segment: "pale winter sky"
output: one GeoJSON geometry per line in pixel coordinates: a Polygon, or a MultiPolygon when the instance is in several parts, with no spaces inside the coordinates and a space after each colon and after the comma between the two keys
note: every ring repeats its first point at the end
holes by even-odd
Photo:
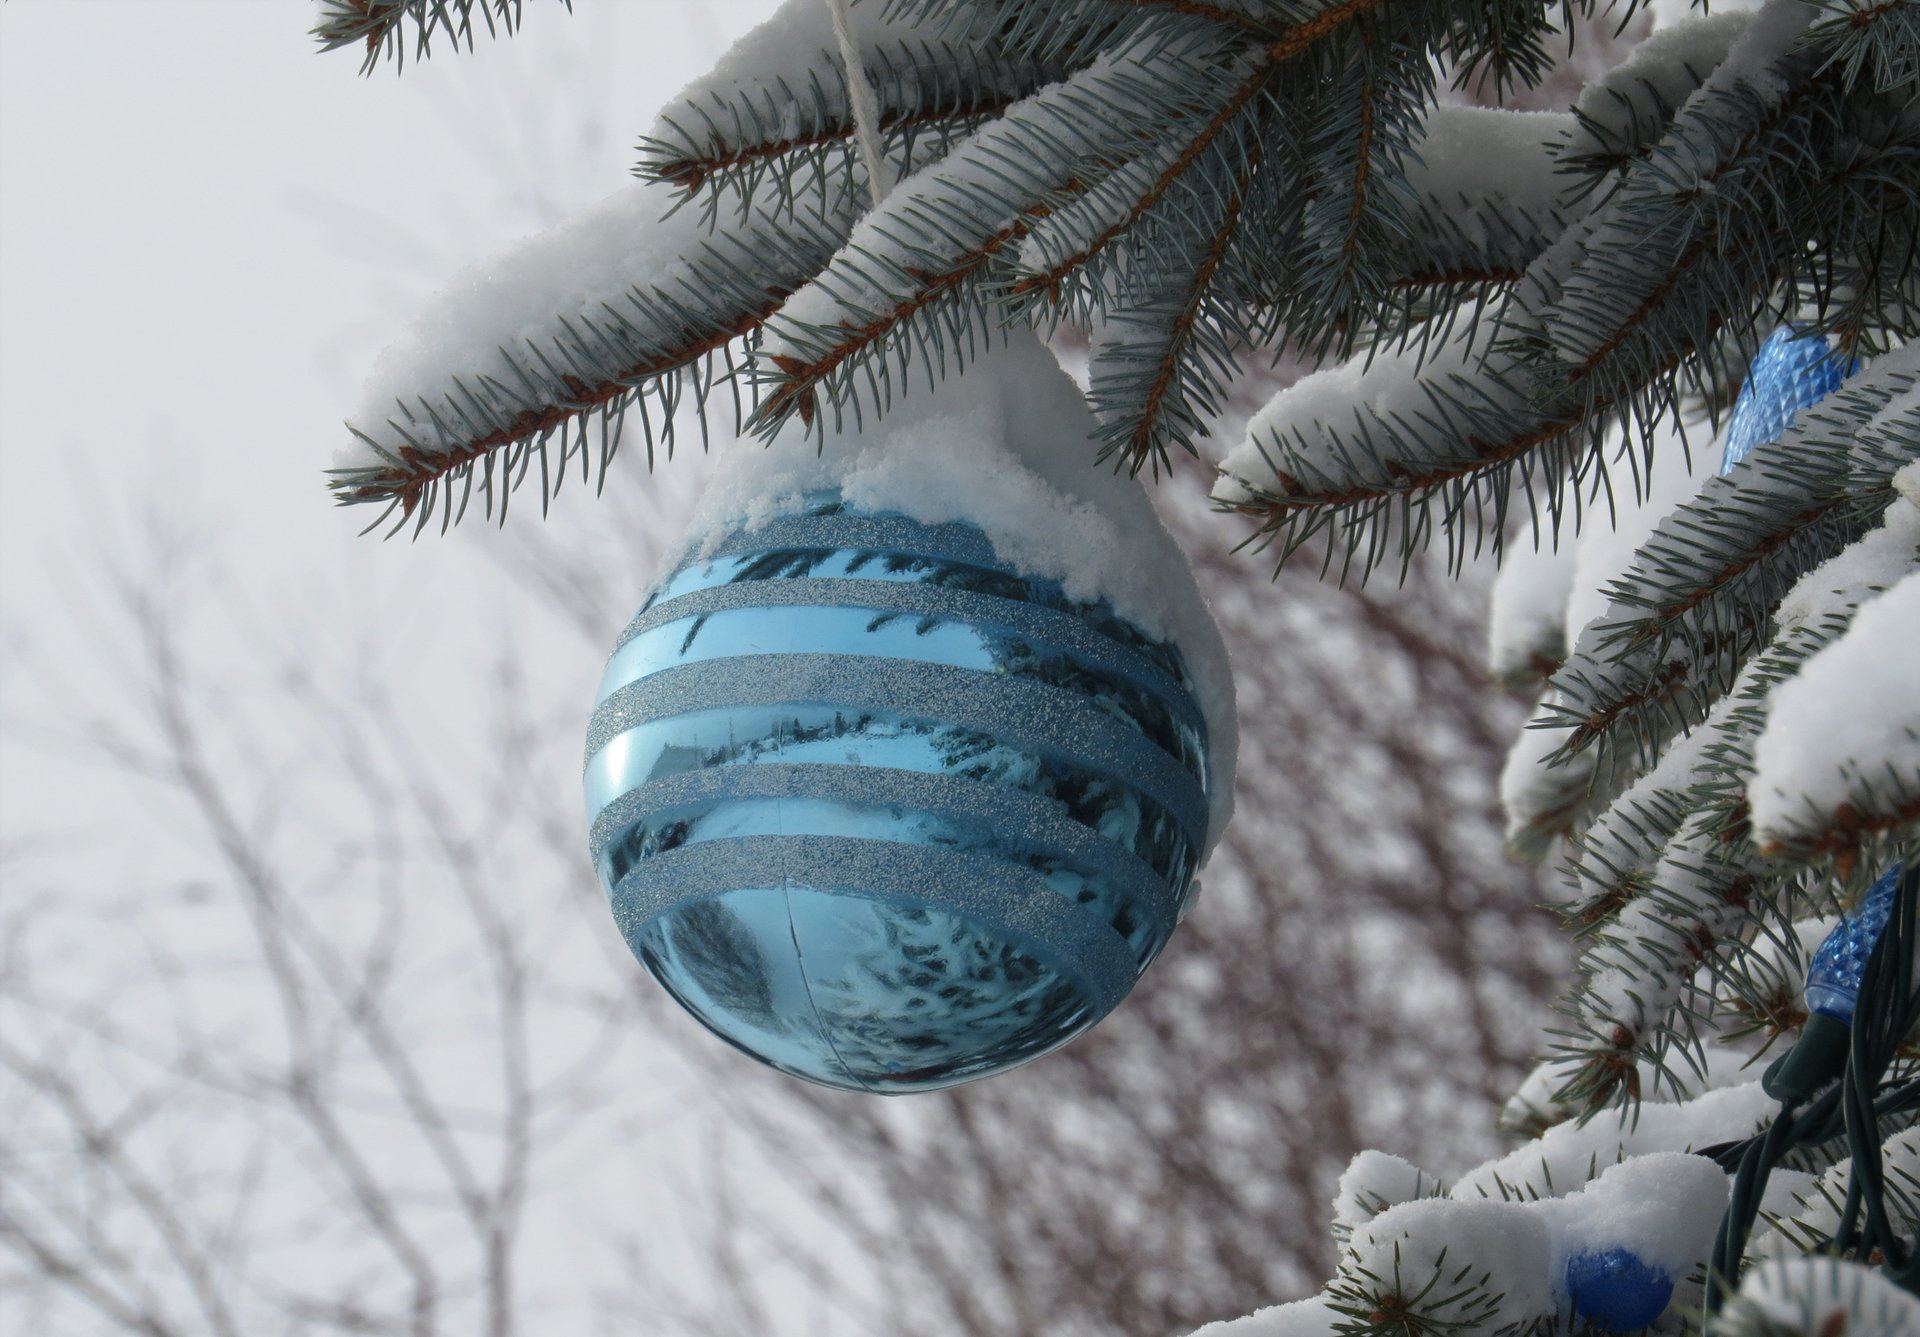
{"type": "MultiPolygon", "coordinates": [[[[131,720],[131,677],[101,565],[148,560],[147,514],[203,550],[222,583],[196,595],[245,611],[265,644],[212,617],[189,626],[191,652],[224,659],[241,693],[270,701],[278,657],[309,641],[340,649],[377,641],[388,688],[442,729],[478,712],[488,686],[482,656],[503,635],[518,641],[538,714],[559,721],[556,748],[576,759],[603,653],[557,627],[498,561],[502,536],[483,524],[421,543],[357,536],[371,515],[335,509],[323,484],[372,358],[399,323],[451,273],[621,186],[655,109],[773,7],[772,0],[582,0],[571,17],[556,0],[528,0],[523,35],[362,78],[356,51],[316,54],[309,4],[230,0],[9,0],[0,9],[0,600],[0,877],[39,894],[130,895],[193,872],[192,844],[69,734],[131,720]]],[[[76,932],[63,968],[79,979],[120,969],[110,933],[76,932]]],[[[608,1182],[615,1210],[643,1226],[656,1209],[629,1210],[652,1192],[641,1157],[608,1182]]],[[[609,645],[651,573],[616,571],[604,620],[609,645]]],[[[577,488],[549,524],[606,523],[577,488]]],[[[657,1120],[678,1089],[662,1077],[633,1114],[657,1120]]],[[[577,788],[527,796],[579,822],[577,788]]],[[[609,488],[651,486],[636,453],[609,488]]],[[[559,1267],[574,1243],[541,1238],[534,1247],[559,1267]]],[[[685,490],[700,472],[692,460],[658,485],[685,490]]],[[[658,1138],[663,1158],[684,1157],[687,1141],[658,1138]]],[[[711,1110],[713,1094],[695,1089],[680,1104],[711,1110]]],[[[541,524],[530,505],[514,524],[541,524]]]]}
{"type": "MultiPolygon", "coordinates": [[[[322,484],[373,356],[403,319],[453,271],[627,182],[635,142],[661,103],[774,6],[770,0],[591,0],[570,17],[557,1],[531,0],[522,36],[362,79],[355,51],[315,54],[309,5],[242,0],[14,0],[0,8],[0,443],[7,486],[0,490],[0,641],[9,651],[0,680],[18,714],[24,659],[50,666],[65,688],[90,695],[109,684],[88,619],[87,575],[147,506],[239,566],[246,596],[274,605],[313,599],[317,617],[355,609],[348,632],[398,638],[400,657],[427,670],[453,637],[491,634],[503,578],[472,535],[419,544],[356,537],[369,516],[334,509],[322,484]],[[417,616],[427,590],[437,616],[417,616]]],[[[9,746],[0,793],[9,828],[74,817],[67,798],[9,746]]],[[[575,696],[589,700],[596,664],[555,666],[584,676],[575,696]]]]}

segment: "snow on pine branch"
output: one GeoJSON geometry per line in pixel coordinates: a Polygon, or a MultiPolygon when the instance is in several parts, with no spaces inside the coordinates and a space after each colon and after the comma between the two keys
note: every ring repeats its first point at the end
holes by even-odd
{"type": "MultiPolygon", "coordinates": [[[[325,52],[356,43],[364,46],[363,73],[369,73],[386,57],[401,68],[409,57],[422,61],[432,54],[434,41],[442,37],[456,50],[474,48],[476,32],[482,28],[489,37],[514,34],[522,22],[522,0],[316,0],[318,15],[312,32],[325,52]]],[[[569,10],[573,0],[560,0],[569,10]]]]}
{"type": "Polygon", "coordinates": [[[1920,1332],[1920,1300],[1886,1276],[1884,1270],[1839,1258],[1815,1255],[1766,1261],[1744,1273],[1737,1293],[1714,1319],[1708,1337],[1833,1337],[1837,1334],[1899,1334],[1920,1332]]]}
{"type": "MultiPolygon", "coordinates": [[[[1702,966],[1737,978],[1743,968],[1726,953],[1744,954],[1747,924],[1759,934],[1785,938],[1797,893],[1796,870],[1757,845],[1747,800],[1756,771],[1755,752],[1775,694],[1792,685],[1824,648],[1836,643],[1879,588],[1914,567],[1920,538],[1920,509],[1903,500],[1887,511],[1887,525],[1805,576],[1779,608],[1773,644],[1751,660],[1702,726],[1595,822],[1592,846],[1602,877],[1614,866],[1613,898],[1587,884],[1591,902],[1611,912],[1581,964],[1581,979],[1562,1007],[1573,1023],[1554,1048],[1574,1075],[1562,1098],[1587,1109],[1620,1095],[1634,1060],[1694,1047],[1711,1021],[1712,998],[1694,980],[1702,966]],[[1608,849],[1610,825],[1618,820],[1660,852],[1653,861],[1608,849]],[[1655,844],[1675,815],[1682,817],[1673,835],[1655,844]]],[[[1911,767],[1916,746],[1897,688],[1864,702],[1889,708],[1893,742],[1875,742],[1895,770],[1911,767]]],[[[1830,824],[1811,853],[1838,855],[1844,863],[1876,832],[1873,823],[1857,821],[1840,829],[1830,824]]],[[[1911,645],[1914,620],[1899,621],[1895,639],[1911,645]]],[[[1857,724],[1837,746],[1857,745],[1867,728],[1857,724]]],[[[1815,771],[1795,781],[1820,786],[1826,777],[1815,771]]],[[[1909,802],[1920,780],[1905,781],[1909,802]]],[[[1913,820],[1894,813],[1884,825],[1913,820]]]]}
{"type": "Polygon", "coordinates": [[[1534,537],[1534,547],[1509,543],[1492,591],[1489,616],[1487,664],[1495,681],[1508,688],[1542,684],[1564,662],[1568,649],[1567,610],[1576,564],[1576,545],[1571,536],[1542,533],[1534,537]]]}
{"type": "MultiPolygon", "coordinates": [[[[799,180],[824,185],[833,179],[830,167],[851,168],[854,127],[841,58],[827,6],[819,0],[787,0],[774,16],[739,40],[712,70],[692,83],[661,111],[654,129],[641,143],[640,176],[677,185],[691,194],[710,189],[765,203],[768,194],[792,200],[795,168],[806,168],[799,180]]],[[[951,139],[1067,74],[1066,66],[977,41],[938,36],[887,19],[873,6],[862,6],[855,29],[863,67],[877,101],[878,126],[897,163],[936,155],[951,139]]]]}
{"type": "Polygon", "coordinates": [[[1797,677],[1777,687],[1769,703],[1766,725],[1755,745],[1755,771],[1747,789],[1757,841],[1771,853],[1846,855],[1870,835],[1920,823],[1920,578],[1916,545],[1920,545],[1920,465],[1910,465],[1897,480],[1913,497],[1896,504],[1887,525],[1808,577],[1821,585],[1888,586],[1862,606],[1844,632],[1803,665],[1797,677]]]}
{"type": "Polygon", "coordinates": [[[1429,109],[1409,153],[1405,179],[1411,202],[1407,215],[1408,233],[1394,249],[1395,286],[1514,282],[1581,210],[1566,200],[1558,145],[1572,135],[1576,122],[1566,113],[1517,111],[1443,104],[1429,109]]]}
{"type": "Polygon", "coordinates": [[[1799,417],[1779,440],[1761,444],[1729,477],[1708,479],[1697,496],[1667,513],[1649,535],[1631,534],[1631,559],[1614,579],[1577,581],[1575,586],[1596,591],[1599,606],[1578,635],[1566,664],[1553,678],[1567,754],[1597,747],[1605,754],[1624,750],[1657,757],[1661,739],[1701,717],[1768,636],[1774,608],[1800,574],[1866,533],[1894,498],[1891,478],[1920,454],[1920,431],[1909,416],[1887,412],[1890,401],[1909,394],[1920,375],[1920,344],[1887,355],[1799,417]]]}
{"type": "Polygon", "coordinates": [[[1475,303],[1440,319],[1445,332],[1429,342],[1378,351],[1314,373],[1283,391],[1252,417],[1243,440],[1226,458],[1213,495],[1222,506],[1257,520],[1261,539],[1279,546],[1281,561],[1321,532],[1336,535],[1329,563],[1360,579],[1397,557],[1402,565],[1440,534],[1455,561],[1486,544],[1498,548],[1510,504],[1540,491],[1539,523],[1552,529],[1573,517],[1565,484],[1579,458],[1596,458],[1602,441],[1618,437],[1569,396],[1543,396],[1536,373],[1499,338],[1500,317],[1475,303]],[[1506,486],[1516,472],[1524,486],[1516,490],[1506,486]]]}
{"type": "Polygon", "coordinates": [[[844,209],[822,220],[755,212],[715,223],[689,209],[665,218],[679,194],[666,187],[637,183],[453,280],[381,356],[349,427],[355,439],[334,470],[332,485],[341,502],[384,502],[423,528],[438,508],[443,526],[464,513],[477,483],[485,510],[501,507],[537,458],[544,500],[576,459],[584,477],[603,476],[631,408],[638,410],[651,459],[656,437],[671,450],[676,406],[686,397],[700,407],[716,387],[715,357],[731,363],[730,345],[750,331],[832,253],[850,219],[844,209]]]}
{"type": "Polygon", "coordinates": [[[1724,60],[1751,20],[1751,14],[1736,11],[1686,15],[1675,23],[1663,23],[1618,64],[1583,89],[1572,113],[1579,124],[1560,154],[1563,164],[1588,176],[1590,184],[1646,155],[1662,138],[1676,113],[1724,60]]]}
{"type": "Polygon", "coordinates": [[[1920,119],[1849,89],[1817,52],[1796,48],[1805,7],[1777,1],[1743,27],[1719,70],[1682,106],[1651,153],[1627,163],[1615,184],[1532,263],[1505,309],[1473,312],[1482,327],[1499,321],[1503,338],[1472,331],[1399,357],[1379,353],[1299,382],[1257,418],[1246,443],[1229,459],[1219,499],[1255,518],[1284,556],[1317,533],[1339,526],[1362,575],[1396,551],[1405,556],[1443,533],[1454,555],[1496,538],[1478,523],[1523,493],[1557,517],[1568,500],[1565,483],[1598,468],[1614,422],[1648,433],[1689,387],[1710,387],[1721,379],[1712,363],[1725,336],[1765,319],[1779,285],[1826,291],[1825,263],[1844,262],[1868,296],[1830,307],[1825,316],[1865,349],[1901,340],[1913,324],[1891,269],[1920,197],[1892,183],[1910,179],[1920,119]]]}
{"type": "Polygon", "coordinates": [[[948,154],[903,181],[887,199],[861,219],[844,248],[768,322],[765,356],[777,369],[761,412],[769,431],[793,413],[811,419],[823,395],[835,416],[879,413],[910,384],[918,361],[928,386],[964,365],[978,340],[995,337],[997,317],[981,288],[993,264],[1004,263],[1033,220],[1059,199],[1155,142],[1207,124],[1217,102],[1233,97],[1234,80],[1220,78],[1218,44],[1188,41],[1145,53],[1104,56],[972,133],[948,154]]]}

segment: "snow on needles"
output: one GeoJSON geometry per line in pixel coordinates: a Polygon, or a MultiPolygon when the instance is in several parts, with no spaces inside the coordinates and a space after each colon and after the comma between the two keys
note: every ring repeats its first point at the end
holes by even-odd
{"type": "Polygon", "coordinates": [[[901,398],[883,420],[855,423],[851,415],[822,439],[791,421],[766,448],[748,439],[721,447],[719,464],[691,522],[689,548],[716,540],[736,525],[757,526],[804,508],[806,493],[835,487],[854,508],[903,514],[927,524],[966,521],[983,530],[999,557],[1023,573],[1059,581],[1071,600],[1107,600],[1115,611],[1150,635],[1176,644],[1186,659],[1208,727],[1211,802],[1209,849],[1230,817],[1237,742],[1233,687],[1225,645],[1186,559],[1160,522],[1139,480],[1096,463],[1095,423],[1083,395],[1036,337],[1022,330],[982,350],[963,373],[950,373],[931,392],[901,398]]]}
{"type": "MultiPolygon", "coordinates": [[[[1755,772],[1747,790],[1756,834],[1763,845],[1789,844],[1850,822],[1894,819],[1920,801],[1920,596],[1920,571],[1916,571],[1916,544],[1920,544],[1920,508],[1903,496],[1890,507],[1886,525],[1806,577],[1783,604],[1782,621],[1814,592],[1835,589],[1866,599],[1842,635],[1821,649],[1771,694],[1765,727],[1755,746],[1755,772]],[[1891,585],[1875,598],[1860,588],[1891,585]]],[[[1907,466],[1894,480],[1904,493],[1920,483],[1920,463],[1907,466]]]]}
{"type": "MultiPolygon", "coordinates": [[[[681,257],[703,254],[701,242],[711,231],[696,208],[665,217],[682,196],[674,186],[635,182],[575,216],[461,272],[421,310],[404,333],[379,355],[350,424],[390,453],[435,436],[427,426],[434,411],[453,416],[439,404],[453,382],[518,381],[515,357],[549,348],[561,318],[600,318],[606,304],[637,288],[670,288],[686,267],[681,257]]],[[[356,437],[336,462],[346,469],[382,463],[373,447],[356,437]]]]}

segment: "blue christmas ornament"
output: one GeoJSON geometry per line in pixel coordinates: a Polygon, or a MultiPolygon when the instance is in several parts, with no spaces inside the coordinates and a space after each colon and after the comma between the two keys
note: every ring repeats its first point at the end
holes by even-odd
{"type": "Polygon", "coordinates": [[[810,493],[806,512],[730,532],[664,578],[622,636],[607,666],[590,727],[585,782],[591,853],[623,934],[645,967],[700,1021],[734,1046],[787,1073],[841,1089],[893,1093],[941,1088],[1007,1068],[1061,1046],[1113,1008],[1168,941],[1209,834],[1208,733],[1183,656],[1097,603],[1080,602],[999,560],[980,528],[853,511],[833,492],[810,493]]]}
{"type": "Polygon", "coordinates": [[[1618,1247],[1601,1250],[1588,1250],[1569,1257],[1564,1281],[1576,1315],[1610,1332],[1631,1332],[1646,1328],[1659,1319],[1673,1298],[1674,1278],[1665,1271],[1648,1264],[1629,1251],[1618,1247]]]}
{"type": "Polygon", "coordinates": [[[1799,411],[1814,404],[1839,387],[1856,364],[1829,356],[1827,341],[1820,335],[1802,335],[1785,325],[1769,335],[1752,362],[1728,424],[1720,473],[1724,477],[1759,444],[1777,439],[1792,424],[1799,411]]]}
{"type": "Polygon", "coordinates": [[[1902,866],[1894,865],[1869,890],[1852,916],[1845,916],[1814,952],[1806,981],[1805,998],[1809,1012],[1827,1015],[1851,1024],[1867,962],[1892,912],[1902,866]]]}

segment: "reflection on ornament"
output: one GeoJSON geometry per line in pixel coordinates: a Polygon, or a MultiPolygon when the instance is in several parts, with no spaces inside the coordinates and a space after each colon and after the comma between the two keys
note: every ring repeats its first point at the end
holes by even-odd
{"type": "Polygon", "coordinates": [[[1102,604],[1070,601],[1056,583],[1017,573],[974,526],[853,511],[833,492],[814,492],[804,513],[733,531],[669,574],[642,607],[609,660],[592,721],[585,778],[591,852],[623,933],[644,965],[699,1020],[733,1045],[785,1072],[842,1089],[890,1093],[934,1089],[1002,1070],[1064,1044],[1113,1008],[1168,941],[1206,844],[1209,815],[1208,734],[1181,651],[1149,637],[1102,604]]]}
{"type": "Polygon", "coordinates": [[[1895,864],[1870,888],[1853,915],[1844,917],[1813,954],[1804,990],[1808,1011],[1827,1015],[1851,1024],[1867,962],[1891,914],[1902,866],[1895,864]]]}
{"type": "Polygon", "coordinates": [[[1631,1332],[1648,1327],[1661,1317],[1673,1297],[1674,1280],[1667,1272],[1649,1265],[1623,1247],[1577,1253],[1568,1260],[1565,1281],[1575,1312],[1590,1323],[1610,1332],[1631,1332]]]}

